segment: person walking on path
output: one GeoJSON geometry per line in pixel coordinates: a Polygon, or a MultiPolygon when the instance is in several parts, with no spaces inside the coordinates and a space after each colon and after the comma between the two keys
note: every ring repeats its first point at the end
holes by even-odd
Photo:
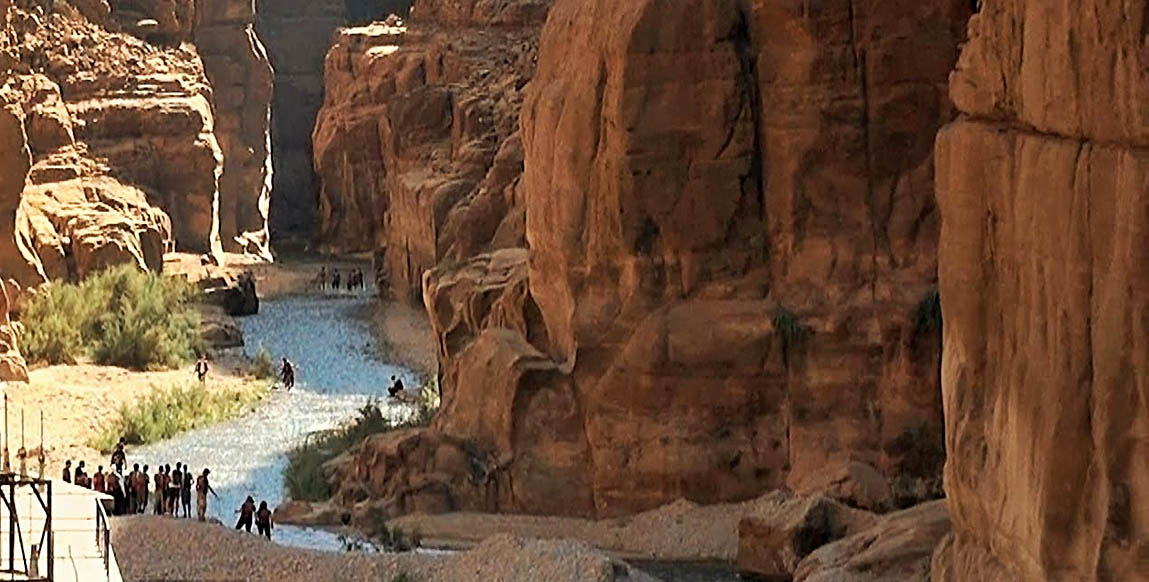
{"type": "Polygon", "coordinates": [[[201,476],[197,478],[196,486],[197,498],[197,518],[199,522],[204,522],[206,518],[207,502],[207,495],[209,492],[218,499],[216,492],[211,488],[209,480],[210,470],[205,468],[201,476]]]}
{"type": "Polygon", "coordinates": [[[183,510],[183,518],[191,518],[191,503],[192,477],[190,473],[190,466],[186,463],[184,463],[184,474],[181,487],[181,499],[183,510]]]}
{"type": "Polygon", "coordinates": [[[72,464],[71,460],[66,460],[62,475],[62,480],[67,483],[72,483],[72,472],[71,468],[72,464]]]}
{"type": "Polygon", "coordinates": [[[295,384],[295,372],[294,367],[287,358],[282,358],[281,375],[281,379],[284,385],[285,390],[291,390],[295,384]]]}
{"type": "Polygon", "coordinates": [[[254,500],[251,496],[248,496],[241,506],[238,512],[240,516],[235,527],[236,530],[244,529],[248,533],[250,533],[256,508],[254,500]]]}
{"type": "Polygon", "coordinates": [[[268,508],[267,501],[262,501],[256,514],[255,520],[257,527],[258,535],[264,535],[269,541],[271,538],[271,531],[273,526],[272,521],[272,513],[268,508]]]}
{"type": "Polygon", "coordinates": [[[195,365],[195,372],[199,382],[204,384],[209,371],[209,365],[206,356],[201,355],[195,365]]]}

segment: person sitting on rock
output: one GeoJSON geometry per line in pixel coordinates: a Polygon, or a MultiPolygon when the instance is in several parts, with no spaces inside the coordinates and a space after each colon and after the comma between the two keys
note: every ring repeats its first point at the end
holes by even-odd
{"type": "Polygon", "coordinates": [[[400,394],[404,389],[403,381],[395,376],[392,376],[392,386],[388,390],[389,396],[393,398],[400,394]]]}
{"type": "Polygon", "coordinates": [[[256,515],[255,521],[257,526],[257,530],[260,535],[264,535],[269,541],[271,538],[271,531],[273,527],[272,518],[272,513],[268,508],[267,501],[262,501],[256,515]]]}
{"type": "Polygon", "coordinates": [[[295,371],[293,366],[287,358],[282,358],[281,379],[286,390],[290,390],[294,387],[295,381],[295,371]]]}

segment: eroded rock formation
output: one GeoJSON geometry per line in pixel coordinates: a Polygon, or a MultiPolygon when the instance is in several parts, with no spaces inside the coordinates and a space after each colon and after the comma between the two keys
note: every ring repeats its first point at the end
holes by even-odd
{"type": "MultiPolygon", "coordinates": [[[[525,170],[505,217],[523,211],[529,251],[499,250],[490,242],[467,248],[478,257],[405,254],[404,268],[442,260],[424,279],[424,299],[439,339],[444,405],[430,429],[377,438],[340,463],[334,476],[344,505],[376,498],[391,512],[460,508],[605,516],[642,510],[682,497],[701,502],[752,498],[765,490],[799,482],[832,462],[859,461],[876,467],[888,478],[924,476],[937,468],[938,452],[916,450],[936,443],[941,421],[938,381],[940,338],[930,299],[935,280],[938,216],[933,200],[932,136],[951,115],[945,87],[971,6],[956,0],[858,5],[847,0],[796,4],[770,1],[558,0],[551,9],[539,51],[539,64],[522,109],[521,138],[525,170]]],[[[345,70],[364,71],[371,59],[395,58],[386,76],[363,76],[356,96],[422,85],[426,65],[401,66],[410,47],[363,49],[345,70]]],[[[421,250],[454,242],[435,221],[397,222],[395,190],[384,204],[344,193],[334,198],[387,209],[384,234],[390,258],[394,238],[423,232],[421,250]]],[[[385,155],[383,163],[324,182],[339,187],[397,178],[385,155]]],[[[391,271],[391,282],[401,291],[420,271],[391,271]]],[[[436,210],[453,195],[449,191],[416,198],[436,210]]],[[[434,2],[414,7],[415,21],[441,8],[434,2]]],[[[355,167],[345,147],[333,167],[355,167]]]]}
{"type": "Polygon", "coordinates": [[[0,43],[4,112],[0,117],[5,175],[0,270],[27,286],[49,279],[76,279],[110,264],[133,262],[144,268],[161,269],[163,252],[174,248],[215,254],[221,252],[221,220],[228,247],[267,254],[267,112],[271,76],[250,25],[251,4],[233,0],[93,1],[51,3],[23,2],[5,7],[0,43]],[[209,75],[192,40],[205,46],[209,75]]]}
{"type": "Polygon", "coordinates": [[[939,134],[937,150],[938,198],[943,220],[938,266],[946,322],[943,380],[947,427],[946,487],[955,533],[934,558],[934,581],[1149,580],[1149,371],[1149,192],[1145,187],[1149,174],[1149,114],[1144,106],[1149,87],[1144,39],[1149,10],[1145,3],[992,1],[970,23],[970,38],[951,82],[951,95],[964,116],[939,134]]]}
{"type": "MultiPolygon", "coordinates": [[[[519,180],[522,170],[522,144],[516,132],[524,88],[533,70],[541,17],[529,12],[514,26],[491,30],[489,21],[452,18],[445,22],[455,27],[443,29],[438,21],[417,20],[409,29],[378,25],[342,30],[326,61],[327,97],[314,133],[315,165],[321,180],[318,240],[326,251],[341,252],[374,250],[379,257],[381,286],[404,300],[420,298],[422,274],[443,260],[461,260],[487,249],[523,246],[523,218],[519,180]]],[[[421,19],[424,13],[422,4],[415,8],[421,19]]],[[[508,7],[506,14],[520,14],[508,7]]]]}

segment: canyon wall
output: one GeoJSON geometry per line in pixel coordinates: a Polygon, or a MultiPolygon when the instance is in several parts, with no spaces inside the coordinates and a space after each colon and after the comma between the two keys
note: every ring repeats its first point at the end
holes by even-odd
{"type": "Polygon", "coordinates": [[[227,248],[267,254],[267,119],[270,73],[250,26],[251,7],[240,0],[137,2],[95,0],[53,3],[48,11],[39,2],[17,2],[6,8],[0,45],[0,59],[4,59],[3,86],[5,148],[0,154],[7,168],[0,262],[4,275],[27,287],[51,279],[77,279],[105,265],[129,262],[158,271],[165,251],[173,249],[216,254],[223,250],[221,234],[228,239],[227,248]],[[202,61],[192,40],[203,44],[207,58],[202,61]]]}
{"type": "Polygon", "coordinates": [[[323,74],[324,58],[336,30],[348,22],[344,0],[257,0],[256,25],[259,35],[265,42],[274,72],[275,92],[272,106],[273,188],[275,194],[270,207],[271,230],[276,239],[308,240],[316,223],[316,196],[318,185],[312,164],[311,132],[323,100],[324,88],[323,74]]]}
{"type": "MultiPolygon", "coordinates": [[[[927,478],[940,464],[939,315],[936,311],[936,250],[939,222],[933,195],[933,136],[952,115],[945,88],[971,6],[958,0],[861,4],[846,0],[798,4],[777,1],[557,0],[550,10],[533,79],[522,107],[520,136],[505,139],[505,160],[525,160],[497,203],[472,241],[449,254],[451,216],[498,196],[481,185],[476,196],[438,187],[418,197],[425,216],[411,225],[393,183],[423,186],[422,176],[389,159],[382,139],[383,160],[344,146],[325,159],[319,146],[330,133],[320,121],[316,141],[333,245],[361,245],[372,236],[383,239],[390,285],[401,294],[429,264],[439,264],[423,278],[423,297],[439,340],[444,401],[431,427],[372,438],[331,466],[340,504],[381,503],[390,513],[463,509],[606,516],[646,509],[682,497],[705,503],[748,498],[786,484],[800,488],[828,469],[853,460],[872,465],[893,480],[927,478]],[[525,248],[500,244],[501,223],[525,213],[525,248]],[[367,207],[384,212],[383,221],[360,222],[367,207]],[[384,184],[382,199],[370,199],[372,184],[384,184]]],[[[366,61],[412,54],[405,43],[328,56],[362,77],[357,94],[405,95],[436,76],[426,59],[384,75],[367,75],[366,61]]],[[[447,22],[498,4],[505,14],[533,14],[533,3],[425,2],[413,7],[414,23],[440,13],[447,22]]],[[[360,136],[387,136],[391,125],[447,133],[446,125],[409,124],[429,118],[389,102],[360,136]]]]}
{"type": "Polygon", "coordinates": [[[943,383],[947,428],[946,488],[955,534],[934,556],[934,581],[1149,581],[1149,281],[1145,268],[1149,263],[1149,115],[1144,105],[1149,94],[1144,43],[1149,10],[1144,3],[1003,0],[989,3],[970,23],[970,37],[951,82],[951,94],[963,117],[940,133],[937,142],[938,198],[943,218],[939,264],[945,323],[943,383]]]}
{"type": "MultiPolygon", "coordinates": [[[[523,217],[517,183],[522,170],[522,146],[517,132],[524,87],[532,75],[542,15],[532,13],[527,20],[495,30],[487,20],[452,20],[450,28],[418,19],[407,29],[381,24],[342,30],[326,59],[326,99],[314,131],[315,166],[321,181],[317,238],[323,250],[336,253],[375,251],[381,286],[403,299],[420,299],[423,273],[445,260],[457,260],[491,248],[523,246],[523,217]]],[[[423,16],[422,4],[414,12],[423,16]]]]}

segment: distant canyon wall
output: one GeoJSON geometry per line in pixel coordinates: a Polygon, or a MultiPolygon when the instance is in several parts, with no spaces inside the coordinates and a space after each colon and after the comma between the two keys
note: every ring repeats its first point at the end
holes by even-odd
{"type": "Polygon", "coordinates": [[[208,0],[163,3],[78,0],[74,3],[56,2],[47,13],[40,2],[18,2],[4,7],[0,57],[6,61],[3,80],[7,135],[12,145],[1,153],[15,170],[7,174],[5,228],[0,253],[4,275],[28,286],[51,279],[77,279],[102,266],[127,262],[160,270],[163,252],[175,248],[207,254],[240,249],[267,255],[267,114],[270,96],[270,69],[250,26],[251,6],[242,2],[208,0]],[[191,43],[195,40],[205,47],[203,59],[191,43]]]}
{"type": "Polygon", "coordinates": [[[1149,149],[1145,36],[1149,8],[1143,3],[1001,0],[987,3],[970,24],[970,37],[951,82],[951,95],[963,116],[942,131],[937,140],[938,197],[943,219],[939,264],[945,326],[943,377],[948,451],[946,486],[955,534],[934,556],[934,582],[985,581],[1149,581],[1149,273],[1149,149]]]}
{"type": "MultiPolygon", "coordinates": [[[[828,465],[853,459],[874,465],[892,479],[926,476],[940,459],[940,449],[939,328],[935,288],[939,219],[933,192],[933,140],[938,128],[953,117],[946,86],[969,15],[969,2],[949,0],[859,6],[847,0],[800,4],[773,1],[559,0],[552,4],[517,126],[475,143],[468,128],[505,120],[498,105],[507,75],[497,62],[467,69],[486,80],[477,98],[496,104],[495,115],[473,115],[457,96],[429,98],[460,86],[442,81],[452,49],[471,56],[469,37],[452,27],[445,49],[428,57],[427,32],[498,6],[497,14],[537,18],[538,2],[417,2],[406,33],[347,32],[328,56],[329,98],[316,130],[316,163],[322,177],[321,238],[333,250],[374,249],[383,256],[385,284],[402,297],[419,283],[439,341],[444,403],[431,428],[371,439],[334,467],[340,503],[380,502],[391,512],[468,509],[606,516],[641,510],[683,497],[702,502],[743,499],[809,478],[828,465]]],[[[476,37],[517,43],[521,25],[489,29],[476,37]]]]}

